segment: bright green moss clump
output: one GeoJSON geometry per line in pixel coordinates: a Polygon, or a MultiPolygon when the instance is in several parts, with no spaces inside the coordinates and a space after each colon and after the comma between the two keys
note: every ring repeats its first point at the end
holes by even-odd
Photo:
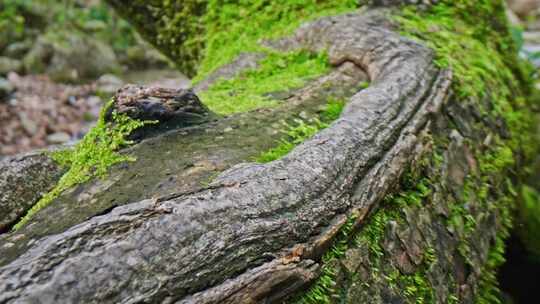
{"type": "Polygon", "coordinates": [[[246,111],[258,108],[277,105],[277,101],[271,99],[268,94],[302,86],[306,80],[325,74],[329,69],[327,57],[323,54],[312,54],[302,51],[287,53],[281,53],[262,46],[260,40],[276,38],[289,34],[303,22],[325,15],[329,15],[352,10],[357,7],[356,1],[349,0],[329,1],[303,0],[283,1],[274,1],[254,0],[223,3],[224,1],[214,0],[208,2],[207,9],[204,19],[206,31],[206,46],[194,82],[202,80],[218,68],[229,63],[243,52],[258,52],[266,56],[260,63],[258,68],[246,71],[233,79],[219,81],[201,94],[201,100],[214,111],[221,114],[227,114],[246,111]]]}
{"type": "Polygon", "coordinates": [[[194,81],[202,80],[217,68],[230,62],[242,52],[264,52],[268,50],[259,44],[261,39],[277,38],[290,33],[302,23],[322,16],[335,14],[352,10],[358,6],[357,0],[280,0],[276,1],[256,0],[231,1],[217,0],[208,0],[204,21],[206,32],[206,46],[194,81]]]}
{"type": "Polygon", "coordinates": [[[533,118],[530,111],[524,111],[528,103],[523,97],[530,93],[530,81],[527,69],[523,63],[518,60],[516,46],[508,29],[503,2],[498,0],[489,1],[445,0],[426,11],[420,12],[413,7],[406,7],[396,20],[401,24],[402,34],[421,41],[436,51],[435,64],[441,68],[451,68],[454,74],[453,88],[459,100],[466,102],[474,100],[486,116],[494,118],[502,117],[513,136],[505,143],[513,151],[528,149],[532,146],[530,128],[533,118]],[[485,98],[489,100],[489,104],[484,103],[485,98]]]}
{"type": "Polygon", "coordinates": [[[327,58],[324,54],[313,54],[303,51],[285,54],[274,52],[268,52],[267,57],[262,60],[258,68],[245,71],[238,76],[232,79],[219,81],[208,89],[200,94],[202,101],[213,111],[220,114],[228,114],[247,111],[262,107],[276,106],[277,101],[271,98],[269,94],[297,87],[301,87],[305,81],[326,73],[330,69],[327,58]]]}
{"type": "Polygon", "coordinates": [[[55,187],[41,198],[13,228],[15,230],[19,229],[29,221],[34,214],[49,204],[63,192],[68,189],[78,184],[83,183],[95,177],[102,177],[106,175],[108,169],[115,164],[126,161],[133,161],[132,157],[118,153],[119,149],[133,143],[126,138],[132,131],[146,124],[152,122],[134,120],[124,114],[120,115],[113,112],[113,122],[105,122],[105,114],[112,104],[112,100],[102,108],[99,119],[96,124],[82,140],[71,149],[63,150],[52,153],[52,158],[60,164],[69,168],[67,172],[63,175],[55,187]]]}
{"type": "Polygon", "coordinates": [[[196,76],[195,81],[203,79],[218,67],[230,62],[241,52],[257,52],[264,49],[258,43],[260,39],[273,38],[285,35],[305,21],[319,16],[335,14],[353,9],[358,6],[357,0],[279,0],[275,1],[259,0],[182,0],[152,1],[136,0],[132,1],[108,0],[111,5],[116,8],[118,12],[135,25],[140,33],[173,60],[181,70],[189,76],[196,76]]]}

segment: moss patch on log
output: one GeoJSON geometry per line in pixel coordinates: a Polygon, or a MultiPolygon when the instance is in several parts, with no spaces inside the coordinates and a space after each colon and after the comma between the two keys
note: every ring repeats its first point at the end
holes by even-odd
{"type": "Polygon", "coordinates": [[[230,62],[243,52],[265,52],[269,50],[259,44],[260,40],[276,38],[289,34],[302,23],[323,16],[332,15],[352,10],[358,6],[357,1],[353,0],[324,1],[310,0],[292,0],[271,1],[261,0],[233,1],[209,0],[204,20],[206,31],[206,45],[195,81],[203,79],[216,69],[230,62]]]}
{"type": "MultiPolygon", "coordinates": [[[[391,289],[402,290],[404,295],[414,303],[432,303],[433,299],[431,287],[425,275],[423,267],[413,274],[403,275],[396,268],[386,276],[381,270],[384,255],[383,244],[388,223],[393,222],[405,223],[405,215],[402,211],[409,206],[421,207],[425,199],[431,192],[429,180],[424,178],[417,183],[415,178],[408,176],[404,179],[402,193],[387,196],[381,207],[371,215],[367,223],[362,226],[359,231],[354,231],[356,218],[354,214],[350,216],[348,220],[340,230],[332,247],[325,254],[322,259],[323,266],[321,275],[305,294],[293,301],[295,303],[309,304],[332,303],[339,303],[345,301],[343,286],[338,285],[338,277],[340,272],[335,267],[345,255],[348,249],[357,247],[368,248],[371,265],[371,276],[382,278],[391,289]]],[[[425,267],[429,267],[437,258],[432,247],[425,251],[425,267]]],[[[368,287],[369,283],[364,282],[364,287],[368,287]]]]}
{"type": "Polygon", "coordinates": [[[133,157],[116,152],[121,148],[125,147],[133,143],[127,138],[130,133],[136,129],[153,122],[135,120],[124,114],[119,114],[113,113],[112,118],[112,122],[105,122],[105,115],[112,104],[112,99],[102,109],[98,120],[96,124],[82,140],[72,148],[58,151],[51,154],[52,158],[61,165],[69,168],[67,172],[61,177],[57,185],[50,191],[44,195],[28,212],[23,218],[14,225],[13,230],[17,230],[27,223],[32,217],[37,212],[48,205],[63,192],[74,186],[85,182],[96,177],[104,177],[110,167],[118,163],[126,161],[134,161],[133,157]]]}
{"type": "MultiPolygon", "coordinates": [[[[405,35],[421,40],[436,51],[437,57],[435,63],[442,68],[451,68],[455,74],[453,87],[458,99],[466,103],[474,102],[488,121],[503,121],[500,127],[504,130],[496,135],[488,151],[477,150],[475,154],[479,162],[480,174],[480,184],[464,190],[466,195],[476,193],[476,198],[481,200],[484,209],[494,211],[502,221],[497,237],[482,272],[479,291],[476,298],[476,303],[498,303],[500,299],[496,277],[496,270],[504,261],[504,240],[508,237],[512,222],[512,210],[517,207],[515,203],[517,196],[510,179],[498,179],[494,176],[514,176],[514,180],[519,178],[513,169],[518,161],[520,166],[532,158],[538,147],[533,137],[534,117],[531,111],[531,102],[525,98],[532,93],[530,70],[517,57],[517,49],[512,38],[506,18],[503,1],[445,1],[424,12],[419,12],[412,8],[406,8],[398,19],[405,35]],[[489,192],[500,188],[507,189],[506,194],[496,202],[490,202],[489,192]]],[[[464,207],[468,200],[466,196],[462,203],[455,205],[450,220],[456,222],[453,226],[460,226],[471,233],[475,228],[475,221],[464,207]]],[[[459,250],[466,260],[470,257],[470,246],[465,239],[459,250]]]]}
{"type": "Polygon", "coordinates": [[[359,5],[353,0],[327,1],[302,0],[269,2],[264,0],[252,0],[239,3],[224,3],[216,0],[208,2],[204,19],[206,32],[205,37],[206,45],[194,81],[196,83],[204,79],[217,69],[231,62],[242,53],[250,52],[263,54],[265,58],[260,61],[257,68],[245,71],[232,79],[219,81],[201,94],[201,99],[214,111],[221,114],[227,114],[251,110],[261,107],[277,105],[277,101],[271,98],[271,93],[282,91],[302,86],[305,81],[327,73],[329,68],[326,54],[312,54],[302,51],[282,53],[260,45],[261,40],[278,38],[291,33],[302,23],[319,17],[353,10],[359,5]]]}
{"type": "Polygon", "coordinates": [[[274,38],[285,35],[305,21],[322,16],[335,14],[357,8],[357,0],[281,0],[277,1],[257,0],[232,1],[216,0],[180,0],[147,2],[140,0],[132,1],[128,4],[119,0],[107,0],[116,10],[132,23],[143,36],[173,60],[182,72],[190,76],[196,76],[195,80],[202,80],[217,68],[230,62],[242,52],[256,52],[264,49],[258,43],[260,39],[274,38]]]}
{"type": "Polygon", "coordinates": [[[277,100],[272,97],[272,93],[281,92],[304,85],[306,81],[327,73],[330,69],[326,54],[313,54],[303,51],[284,54],[273,51],[269,51],[256,69],[248,69],[232,79],[223,79],[210,86],[208,90],[201,92],[200,98],[212,111],[223,115],[247,111],[262,107],[270,107],[279,104],[277,100]]]}

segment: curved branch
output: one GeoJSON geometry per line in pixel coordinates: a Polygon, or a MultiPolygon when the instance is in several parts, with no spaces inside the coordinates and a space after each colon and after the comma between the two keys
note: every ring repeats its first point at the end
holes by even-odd
{"type": "Polygon", "coordinates": [[[115,208],[111,213],[91,219],[63,233],[41,239],[19,258],[0,269],[0,302],[21,302],[47,299],[74,302],[115,302],[172,301],[181,299],[185,302],[231,303],[267,300],[276,301],[286,294],[274,292],[285,285],[293,289],[301,287],[317,276],[315,263],[349,213],[354,212],[363,217],[396,182],[405,163],[412,157],[410,152],[419,144],[416,136],[426,124],[430,113],[438,112],[448,93],[450,74],[433,68],[431,51],[384,28],[372,24],[369,17],[351,14],[321,19],[302,27],[287,43],[317,50],[328,48],[331,62],[336,65],[350,61],[364,68],[372,78],[372,85],[352,97],[340,119],[283,158],[268,164],[241,164],[223,173],[206,189],[164,201],[147,200],[115,208]]]}

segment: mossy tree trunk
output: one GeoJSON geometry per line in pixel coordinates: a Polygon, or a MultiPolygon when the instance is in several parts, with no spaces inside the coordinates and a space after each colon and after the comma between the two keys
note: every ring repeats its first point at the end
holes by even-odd
{"type": "Polygon", "coordinates": [[[249,83],[256,74],[255,82],[280,81],[245,70],[265,70],[265,58],[284,60],[271,75],[287,69],[286,54],[327,52],[330,69],[298,87],[261,93],[274,107],[230,115],[198,126],[176,130],[140,143],[124,152],[138,158],[136,162],[111,168],[109,177],[79,185],[36,214],[26,227],[0,237],[0,302],[64,301],[71,302],[261,303],[297,302],[314,303],[491,303],[499,297],[494,271],[501,262],[520,179],[519,169],[534,148],[529,140],[532,131],[527,76],[520,67],[508,33],[501,1],[441,1],[433,7],[380,8],[401,3],[397,1],[374,1],[375,7],[354,10],[354,1],[343,1],[352,13],[324,17],[315,12],[313,20],[281,38],[255,39],[262,46],[226,49],[221,34],[235,27],[218,27],[228,22],[212,23],[213,11],[223,4],[225,12],[245,10],[243,16],[258,25],[249,8],[264,12],[267,5],[281,11],[260,24],[321,7],[329,9],[325,1],[273,4],[262,1],[242,4],[198,1],[109,1],[151,40],[189,72],[199,66],[210,75],[195,88],[203,96],[223,96],[222,103],[240,94],[230,84],[249,83]],[[347,100],[341,116],[330,124],[280,158],[268,163],[252,163],[257,155],[269,149],[280,136],[275,130],[278,121],[322,117],[317,109],[330,98],[347,100]],[[238,55],[224,65],[215,66],[207,54],[218,54],[220,50],[238,55]],[[204,95],[218,89],[227,91],[226,95],[204,95]],[[366,90],[358,87],[367,77],[371,84],[366,90]],[[59,223],[46,223],[52,215],[59,223]],[[229,83],[215,75],[233,79],[229,83]]]}

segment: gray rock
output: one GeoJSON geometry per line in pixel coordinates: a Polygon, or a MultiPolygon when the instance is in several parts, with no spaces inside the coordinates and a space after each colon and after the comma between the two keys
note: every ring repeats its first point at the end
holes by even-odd
{"type": "Polygon", "coordinates": [[[139,68],[163,66],[167,66],[169,61],[165,56],[145,42],[141,39],[138,39],[138,44],[128,47],[125,53],[125,55],[122,59],[122,63],[132,67],[139,68]]]}
{"type": "Polygon", "coordinates": [[[111,47],[91,36],[87,34],[72,31],[55,33],[48,32],[38,39],[33,47],[23,60],[24,66],[27,72],[34,73],[46,73],[54,80],[62,82],[76,82],[82,79],[94,79],[104,74],[120,70],[115,54],[111,47]]]}
{"type": "Polygon", "coordinates": [[[35,135],[39,128],[38,127],[37,123],[33,120],[29,118],[26,112],[19,112],[18,114],[20,121],[21,124],[25,130],[30,136],[35,135]]]}
{"type": "Polygon", "coordinates": [[[14,87],[13,86],[9,81],[2,77],[0,77],[0,100],[3,99],[8,96],[14,91],[14,87]]]}
{"type": "Polygon", "coordinates": [[[19,156],[8,157],[0,161],[0,232],[7,229],[30,209],[41,196],[53,187],[64,172],[55,162],[44,153],[33,153],[19,156]]]}
{"type": "Polygon", "coordinates": [[[22,59],[27,52],[29,51],[32,46],[32,42],[28,40],[23,41],[15,42],[7,46],[5,50],[4,49],[4,54],[9,57],[18,59],[22,59]]]}
{"type": "Polygon", "coordinates": [[[121,79],[114,75],[110,74],[105,74],[101,76],[100,76],[96,83],[99,91],[109,94],[112,94],[116,92],[119,88],[123,86],[124,82],[121,79]]]}
{"type": "Polygon", "coordinates": [[[51,143],[52,144],[60,144],[68,142],[71,138],[72,137],[68,134],[64,132],[57,132],[47,136],[47,142],[51,143]]]}
{"type": "Polygon", "coordinates": [[[0,75],[5,75],[12,71],[16,72],[20,72],[22,68],[22,64],[19,60],[3,56],[0,56],[0,75]]]}

